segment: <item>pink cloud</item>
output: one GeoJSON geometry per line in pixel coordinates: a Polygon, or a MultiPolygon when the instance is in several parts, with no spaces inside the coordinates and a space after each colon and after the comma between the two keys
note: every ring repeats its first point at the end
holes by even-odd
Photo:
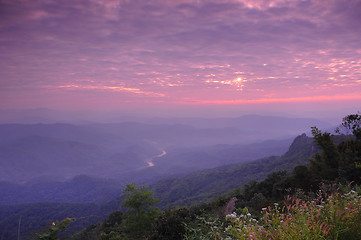
{"type": "Polygon", "coordinates": [[[360,2],[355,0],[307,1],[266,1],[226,0],[222,1],[190,0],[168,1],[86,0],[73,0],[70,4],[53,1],[1,1],[0,13],[2,34],[0,38],[0,47],[3,57],[0,61],[0,84],[4,101],[10,106],[26,104],[33,98],[34,107],[42,103],[61,105],[58,101],[63,96],[79,100],[76,94],[85,94],[88,100],[93,98],[105,103],[109,99],[124,103],[175,102],[239,103],[297,101],[320,101],[328,96],[354,96],[361,91],[361,32],[359,11],[361,7],[360,2]],[[54,96],[47,95],[45,91],[51,91],[54,96]],[[23,100],[17,98],[18,94],[24,96],[23,100]]]}

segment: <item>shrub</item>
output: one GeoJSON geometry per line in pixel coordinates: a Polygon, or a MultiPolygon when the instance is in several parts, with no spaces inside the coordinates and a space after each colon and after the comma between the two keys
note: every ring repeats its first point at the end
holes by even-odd
{"type": "Polygon", "coordinates": [[[355,189],[342,194],[335,190],[332,194],[328,194],[321,189],[315,199],[306,201],[295,197],[287,196],[282,206],[276,203],[272,206],[262,209],[262,216],[258,219],[254,218],[245,208],[228,215],[223,219],[219,218],[213,219],[203,220],[203,225],[198,227],[198,231],[194,229],[189,229],[187,239],[195,239],[192,235],[197,235],[198,239],[215,239],[231,239],[248,240],[252,239],[279,240],[305,239],[314,240],[335,240],[339,239],[346,240],[352,240],[361,239],[361,196],[355,189]],[[208,231],[201,230],[208,226],[208,231]]]}

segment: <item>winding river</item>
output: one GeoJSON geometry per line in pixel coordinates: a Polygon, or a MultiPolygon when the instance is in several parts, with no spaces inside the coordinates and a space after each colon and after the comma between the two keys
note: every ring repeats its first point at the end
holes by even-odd
{"type": "Polygon", "coordinates": [[[146,164],[147,162],[148,167],[152,167],[155,166],[154,162],[153,162],[156,158],[160,158],[166,155],[167,153],[166,151],[162,149],[161,151],[162,151],[161,153],[145,160],[146,164]]]}

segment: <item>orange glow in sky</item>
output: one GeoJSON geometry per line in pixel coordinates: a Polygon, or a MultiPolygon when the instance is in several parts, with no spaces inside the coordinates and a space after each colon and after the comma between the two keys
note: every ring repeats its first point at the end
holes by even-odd
{"type": "Polygon", "coordinates": [[[175,0],[134,1],[122,0],[76,0],[76,4],[59,2],[13,0],[1,2],[1,31],[0,42],[2,57],[0,63],[0,109],[60,108],[65,109],[70,107],[103,109],[111,107],[115,110],[142,107],[155,108],[164,103],[177,109],[177,104],[226,105],[268,104],[272,110],[272,103],[315,102],[312,108],[321,110],[325,107],[318,103],[340,101],[339,109],[348,108],[351,100],[356,108],[360,105],[361,81],[361,28],[360,19],[361,5],[359,0],[331,0],[327,1],[311,0],[270,0],[175,0]]]}

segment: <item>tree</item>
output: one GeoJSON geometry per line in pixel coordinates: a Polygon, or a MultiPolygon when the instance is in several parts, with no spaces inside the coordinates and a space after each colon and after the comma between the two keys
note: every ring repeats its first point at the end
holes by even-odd
{"type": "Polygon", "coordinates": [[[355,136],[356,140],[361,140],[361,117],[360,113],[356,114],[351,114],[343,118],[343,122],[342,123],[336,130],[337,133],[345,134],[349,135],[351,134],[355,136]]]}
{"type": "Polygon", "coordinates": [[[190,222],[192,218],[192,214],[191,214],[189,209],[185,207],[181,207],[179,208],[166,210],[158,217],[155,223],[155,231],[150,239],[155,240],[180,240],[184,239],[184,236],[186,232],[186,223],[190,222]]]}
{"type": "Polygon", "coordinates": [[[336,131],[339,135],[335,136],[325,132],[324,133],[315,127],[312,128],[312,133],[316,142],[320,147],[322,151],[314,156],[310,161],[311,162],[310,169],[311,176],[315,183],[326,180],[332,181],[336,180],[351,181],[358,183],[361,182],[361,114],[352,114],[343,118],[343,121],[336,131]]]}
{"type": "Polygon", "coordinates": [[[312,133],[315,140],[322,151],[314,155],[310,160],[311,163],[310,170],[316,182],[320,182],[322,180],[333,180],[339,177],[338,170],[340,159],[339,152],[337,146],[334,142],[331,134],[326,132],[324,133],[320,131],[317,127],[312,127],[312,133]]]}
{"type": "Polygon", "coordinates": [[[128,208],[124,215],[123,228],[122,228],[126,238],[131,239],[145,239],[150,236],[153,228],[153,224],[155,220],[160,214],[160,210],[152,205],[160,201],[153,197],[153,192],[149,190],[144,186],[137,187],[134,182],[133,184],[128,184],[124,190],[123,196],[126,197],[121,207],[128,208]]]}
{"type": "Polygon", "coordinates": [[[348,138],[347,141],[340,143],[338,147],[340,152],[342,152],[341,159],[340,167],[339,171],[341,176],[350,181],[354,181],[361,184],[361,114],[352,114],[343,118],[343,121],[341,125],[336,131],[342,134],[342,130],[347,133],[351,133],[351,137],[348,138]]]}

